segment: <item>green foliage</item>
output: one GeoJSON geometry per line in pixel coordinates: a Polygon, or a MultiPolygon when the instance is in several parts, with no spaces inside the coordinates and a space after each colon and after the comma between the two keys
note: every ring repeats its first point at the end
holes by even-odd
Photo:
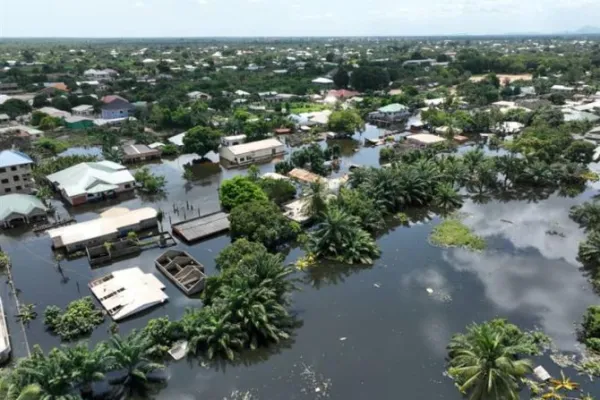
{"type": "Polygon", "coordinates": [[[336,87],[339,88],[346,88],[350,82],[350,77],[346,69],[341,66],[340,66],[335,73],[332,78],[336,87]]]}
{"type": "Polygon", "coordinates": [[[261,178],[263,179],[259,179],[257,183],[267,196],[269,200],[273,202],[278,205],[281,205],[294,199],[296,195],[296,187],[290,181],[283,179],[261,178]]]}
{"type": "Polygon", "coordinates": [[[360,132],[364,130],[365,126],[364,121],[357,112],[349,109],[348,110],[334,111],[330,116],[328,122],[328,129],[332,131],[350,136],[356,132],[360,132]]]}
{"type": "Polygon", "coordinates": [[[195,153],[202,157],[211,151],[216,152],[219,146],[222,135],[221,131],[211,128],[202,126],[198,126],[189,130],[184,137],[183,141],[184,147],[184,151],[187,153],[195,153]]]}
{"type": "Polygon", "coordinates": [[[547,342],[547,338],[542,335],[523,332],[517,327],[502,320],[497,319],[481,324],[473,324],[467,327],[467,333],[454,334],[448,347],[449,360],[448,365],[448,373],[454,379],[459,390],[473,400],[502,400],[507,399],[518,400],[521,380],[527,374],[532,372],[531,362],[523,356],[541,354],[541,345],[547,342]]]}
{"type": "Polygon", "coordinates": [[[33,304],[22,304],[19,308],[17,316],[17,320],[19,320],[22,324],[27,325],[33,320],[37,318],[37,313],[35,310],[35,305],[33,304]]]}
{"type": "Polygon", "coordinates": [[[147,355],[153,359],[161,359],[166,356],[168,352],[175,342],[183,338],[183,330],[179,321],[171,321],[168,316],[149,320],[146,326],[142,329],[141,334],[143,336],[148,340],[149,346],[147,350],[147,355]]]}
{"type": "Polygon", "coordinates": [[[31,112],[32,108],[28,103],[21,100],[17,99],[10,98],[0,105],[0,114],[5,113],[12,119],[14,119],[20,115],[24,115],[31,112]]]}
{"type": "Polygon", "coordinates": [[[153,194],[161,192],[166,184],[166,180],[164,176],[153,175],[147,166],[136,171],[133,177],[140,186],[142,191],[146,193],[153,194]]]}
{"type": "Polygon", "coordinates": [[[443,183],[438,185],[435,191],[434,202],[435,205],[445,210],[450,210],[461,207],[463,202],[461,196],[454,188],[451,184],[443,183]]]}
{"type": "Polygon", "coordinates": [[[353,88],[359,91],[380,90],[387,88],[390,81],[390,77],[388,71],[382,68],[378,67],[365,66],[354,70],[351,76],[350,81],[353,88]]]}
{"type": "Polygon", "coordinates": [[[456,219],[447,219],[435,227],[434,228],[430,236],[431,243],[438,246],[449,247],[463,247],[472,250],[481,250],[485,249],[485,243],[484,239],[473,234],[469,228],[456,219]]]}
{"type": "Polygon", "coordinates": [[[348,214],[355,216],[359,219],[362,228],[369,232],[377,232],[385,226],[382,209],[377,205],[375,200],[367,193],[359,189],[351,189],[342,187],[336,199],[330,204],[343,210],[348,214]]]}
{"type": "Polygon", "coordinates": [[[578,223],[581,227],[587,230],[599,230],[600,226],[600,204],[595,201],[593,202],[586,202],[582,204],[571,207],[569,215],[571,219],[578,223]]]}
{"type": "Polygon", "coordinates": [[[43,153],[48,153],[51,155],[56,155],[68,149],[69,146],[65,143],[56,139],[44,137],[39,139],[35,143],[35,149],[43,153]]]}
{"type": "Polygon", "coordinates": [[[372,264],[374,258],[380,256],[380,251],[377,245],[371,236],[364,230],[361,227],[359,219],[336,207],[328,207],[327,211],[323,214],[321,223],[317,225],[316,229],[310,232],[308,237],[307,248],[308,252],[314,255],[318,258],[325,258],[344,263],[351,264],[357,263],[366,264],[372,264]]]}
{"type": "Polygon", "coordinates": [[[254,201],[267,201],[268,197],[259,184],[252,181],[250,178],[242,176],[236,176],[232,178],[224,180],[219,189],[219,197],[222,208],[229,211],[243,204],[254,201]]]}
{"type": "Polygon", "coordinates": [[[236,240],[231,244],[226,247],[219,253],[215,259],[216,269],[223,271],[227,269],[235,268],[242,260],[246,255],[253,256],[254,254],[266,252],[266,248],[261,243],[250,241],[244,238],[241,238],[236,240]]]}
{"type": "Polygon", "coordinates": [[[0,269],[2,269],[6,268],[10,266],[10,258],[6,252],[0,251],[0,269]]]}
{"type": "Polygon", "coordinates": [[[593,161],[594,153],[596,146],[592,143],[582,140],[575,140],[565,149],[563,154],[565,158],[569,161],[577,163],[585,164],[589,164],[593,161]]]}
{"type": "Polygon", "coordinates": [[[90,334],[98,326],[104,322],[104,316],[102,312],[96,308],[91,297],[88,296],[72,302],[71,301],[63,313],[58,307],[52,306],[48,306],[45,311],[44,323],[49,330],[60,336],[62,340],[70,341],[90,334]]]}
{"type": "Polygon", "coordinates": [[[324,164],[326,157],[324,151],[318,144],[314,143],[306,147],[295,151],[291,154],[289,162],[284,161],[277,164],[275,168],[276,172],[284,174],[290,171],[294,168],[304,168],[318,175],[325,176],[328,172],[324,164]]]}
{"type": "Polygon", "coordinates": [[[161,154],[164,156],[172,156],[177,155],[179,151],[176,145],[172,144],[173,143],[169,143],[161,147],[161,154]]]}
{"type": "Polygon", "coordinates": [[[274,249],[279,245],[294,239],[298,235],[300,228],[296,223],[288,220],[274,203],[264,200],[255,200],[240,204],[233,209],[229,216],[231,224],[231,235],[233,239],[243,238],[263,244],[267,249],[274,249]]]}
{"type": "Polygon", "coordinates": [[[394,160],[396,154],[395,150],[391,147],[382,147],[380,150],[379,154],[379,158],[380,162],[385,163],[390,162],[394,160]]]}

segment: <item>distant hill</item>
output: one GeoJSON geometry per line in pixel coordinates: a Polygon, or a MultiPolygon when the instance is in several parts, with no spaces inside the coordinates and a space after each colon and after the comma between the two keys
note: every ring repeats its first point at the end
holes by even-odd
{"type": "Polygon", "coordinates": [[[600,34],[600,27],[592,26],[588,25],[580,28],[575,31],[574,31],[570,33],[579,34],[600,34]]]}

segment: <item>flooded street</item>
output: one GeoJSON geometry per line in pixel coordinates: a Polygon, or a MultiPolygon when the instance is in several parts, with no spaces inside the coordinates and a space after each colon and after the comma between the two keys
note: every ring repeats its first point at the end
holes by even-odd
{"type": "MultiPolygon", "coordinates": [[[[547,200],[501,202],[494,200],[482,205],[467,200],[460,211],[467,215],[464,222],[487,241],[487,249],[481,253],[458,249],[441,249],[428,244],[428,235],[439,219],[432,214],[430,219],[392,228],[377,240],[383,255],[370,267],[325,265],[295,274],[302,282],[300,291],[293,294],[292,310],[301,322],[291,342],[245,356],[236,363],[218,363],[209,367],[185,361],[168,364],[169,384],[156,398],[174,400],[228,398],[235,390],[252,392],[259,399],[460,399],[460,395],[449,378],[444,377],[446,346],[452,334],[463,331],[466,325],[498,317],[506,318],[525,330],[539,328],[552,338],[558,351],[578,351],[575,331],[587,307],[599,302],[576,262],[578,244],[586,236],[568,216],[569,208],[593,196],[598,188],[590,187],[586,192],[573,199],[552,195],[547,200]]],[[[55,267],[48,235],[9,230],[0,237],[0,246],[11,256],[14,280],[22,303],[34,303],[39,316],[28,326],[27,335],[30,345],[38,343],[46,350],[59,345],[60,340],[46,332],[43,325],[43,310],[48,305],[66,306],[70,301],[92,294],[87,286],[90,280],[127,267],[138,266],[146,272],[152,272],[166,287],[167,303],[119,324],[121,334],[143,327],[149,319],[167,315],[173,319],[181,317],[187,307],[199,307],[202,301],[188,298],[154,268],[154,259],[164,250],[158,249],[144,251],[141,255],[91,270],[86,257],[62,262],[63,276],[55,267]]],[[[187,201],[193,207],[185,211],[185,217],[213,212],[219,209],[217,190],[221,181],[246,171],[225,169],[216,164],[197,164],[192,167],[195,180],[188,184],[182,178],[184,167],[196,157],[186,155],[158,164],[148,164],[152,172],[166,176],[165,197],[124,199],[68,210],[79,221],[96,218],[101,211],[116,204],[132,209],[149,206],[165,210],[165,225],[183,219],[187,201]],[[174,204],[180,208],[179,214],[174,212],[174,204]]],[[[358,147],[364,137],[378,137],[379,130],[369,125],[367,131],[343,144],[342,168],[335,176],[347,173],[350,163],[377,166],[380,147],[358,147]]],[[[205,265],[207,275],[217,274],[213,258],[231,241],[226,234],[191,246],[179,242],[176,248],[185,250],[205,265]]],[[[5,283],[1,293],[9,319],[9,327],[13,340],[13,356],[25,356],[27,351],[15,317],[14,305],[5,283]]],[[[570,375],[592,394],[600,395],[600,389],[570,369],[570,375]]],[[[546,356],[534,360],[554,375],[559,374],[560,368],[546,356]]],[[[92,333],[91,342],[106,338],[110,322],[109,318],[92,333]]],[[[292,248],[285,262],[294,262],[303,252],[292,248]]],[[[274,163],[259,165],[261,172],[273,171],[274,163]]]]}

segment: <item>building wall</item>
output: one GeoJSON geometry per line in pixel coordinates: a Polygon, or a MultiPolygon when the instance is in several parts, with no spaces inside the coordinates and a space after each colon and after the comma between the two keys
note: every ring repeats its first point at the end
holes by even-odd
{"type": "Polygon", "coordinates": [[[0,195],[12,193],[23,193],[30,194],[33,188],[31,174],[31,163],[26,165],[23,165],[10,167],[0,168],[0,195]]]}
{"type": "Polygon", "coordinates": [[[227,147],[222,147],[220,152],[220,156],[224,158],[231,163],[241,165],[259,161],[269,159],[280,155],[285,153],[285,149],[283,144],[274,148],[262,149],[256,151],[238,155],[234,155],[227,147]]]}
{"type": "Polygon", "coordinates": [[[103,109],[101,114],[103,119],[111,119],[124,118],[129,116],[129,109],[125,108],[123,109],[117,109],[105,110],[103,109]]]}

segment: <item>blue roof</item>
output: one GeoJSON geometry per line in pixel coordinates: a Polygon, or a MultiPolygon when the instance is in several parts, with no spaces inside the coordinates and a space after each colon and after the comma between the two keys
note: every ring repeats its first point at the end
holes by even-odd
{"type": "Polygon", "coordinates": [[[26,154],[22,152],[14,150],[5,150],[0,152],[0,168],[33,163],[33,160],[26,154]]]}

